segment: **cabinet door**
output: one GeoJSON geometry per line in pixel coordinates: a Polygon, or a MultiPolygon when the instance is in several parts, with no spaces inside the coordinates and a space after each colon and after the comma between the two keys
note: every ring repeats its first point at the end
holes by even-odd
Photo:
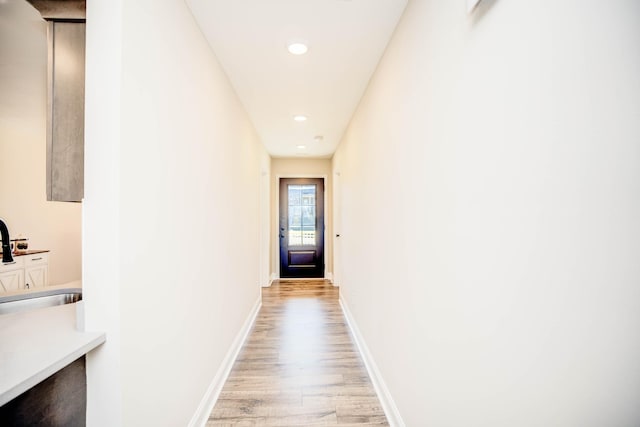
{"type": "Polygon", "coordinates": [[[20,269],[16,270],[13,270],[0,273],[0,292],[5,292],[17,290],[24,288],[24,269],[20,269]]]}
{"type": "Polygon", "coordinates": [[[47,200],[58,201],[81,201],[83,196],[84,162],[84,98],[85,76],[85,24],[81,22],[65,22],[51,21],[48,28],[49,52],[47,136],[47,200]]]}
{"type": "Polygon", "coordinates": [[[41,288],[48,285],[48,264],[42,264],[29,267],[25,269],[25,289],[41,288]]]}

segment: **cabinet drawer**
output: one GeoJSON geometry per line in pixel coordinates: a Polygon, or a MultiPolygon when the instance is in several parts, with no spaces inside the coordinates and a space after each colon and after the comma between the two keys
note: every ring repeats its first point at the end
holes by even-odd
{"type": "Polygon", "coordinates": [[[11,263],[8,263],[0,262],[0,272],[11,271],[16,269],[20,269],[24,268],[24,257],[18,256],[13,256],[13,260],[15,260],[11,263]]]}
{"type": "Polygon", "coordinates": [[[40,264],[44,264],[48,263],[48,259],[49,255],[48,253],[37,253],[39,254],[34,254],[26,256],[20,257],[25,259],[24,260],[24,264],[25,268],[27,268],[32,265],[40,264]]]}

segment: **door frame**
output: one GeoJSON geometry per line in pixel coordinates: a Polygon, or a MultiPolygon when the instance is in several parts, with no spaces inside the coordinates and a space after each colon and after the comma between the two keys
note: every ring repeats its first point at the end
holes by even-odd
{"type": "MultiPolygon", "coordinates": [[[[326,257],[327,251],[326,241],[327,243],[327,184],[328,174],[279,174],[275,176],[275,198],[276,214],[272,226],[276,227],[272,230],[279,231],[280,205],[280,195],[279,186],[281,178],[314,178],[323,180],[324,190],[323,199],[325,220],[323,225],[324,229],[322,245],[325,256],[324,262],[323,277],[327,279],[327,267],[328,263],[326,257]]],[[[272,236],[278,236],[272,240],[274,240],[272,249],[276,255],[275,257],[275,267],[277,268],[274,272],[274,278],[281,279],[280,274],[280,264],[281,264],[279,232],[274,235],[272,232],[272,236]]],[[[308,280],[310,279],[296,279],[294,280],[308,280]]],[[[286,278],[282,280],[287,280],[286,278]]]]}
{"type": "Polygon", "coordinates": [[[332,177],[332,228],[330,237],[333,243],[332,250],[333,261],[332,264],[333,274],[332,281],[334,286],[340,286],[342,280],[341,257],[341,242],[340,238],[342,225],[341,206],[342,202],[341,173],[335,170],[332,177]]]}

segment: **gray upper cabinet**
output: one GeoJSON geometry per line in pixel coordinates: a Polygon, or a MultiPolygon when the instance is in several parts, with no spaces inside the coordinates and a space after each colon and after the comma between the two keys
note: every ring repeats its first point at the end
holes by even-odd
{"type": "Polygon", "coordinates": [[[47,201],[81,201],[84,193],[84,100],[85,78],[85,22],[48,21],[48,97],[47,120],[47,201]]]}

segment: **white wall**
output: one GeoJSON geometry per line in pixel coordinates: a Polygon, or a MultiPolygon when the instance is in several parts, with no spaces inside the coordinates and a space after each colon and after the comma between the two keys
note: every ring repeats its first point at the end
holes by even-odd
{"type": "Polygon", "coordinates": [[[76,203],[47,202],[46,197],[46,116],[47,94],[47,41],[46,24],[37,11],[24,0],[7,0],[0,2],[0,216],[7,223],[12,239],[21,235],[29,239],[30,249],[50,249],[49,278],[50,284],[59,284],[81,279],[81,205],[76,203]]]}
{"type": "Polygon", "coordinates": [[[324,250],[325,262],[325,270],[329,279],[333,276],[333,219],[333,196],[332,187],[333,179],[331,171],[331,159],[272,158],[271,163],[272,178],[270,183],[271,229],[271,274],[276,277],[280,277],[279,250],[279,208],[278,203],[279,179],[291,177],[315,177],[320,178],[325,177],[325,204],[324,208],[325,222],[325,246],[324,250]]]}
{"type": "Polygon", "coordinates": [[[410,3],[333,160],[334,171],[340,173],[341,243],[341,290],[407,426],[617,426],[640,425],[640,262],[640,3],[633,1],[483,1],[473,15],[465,15],[465,1],[415,0],[410,3]]]}
{"type": "Polygon", "coordinates": [[[259,196],[263,178],[269,174],[270,160],[230,85],[183,1],[97,1],[87,4],[87,182],[85,204],[85,276],[87,323],[89,328],[107,330],[107,343],[90,357],[88,365],[89,396],[88,425],[143,425],[166,426],[188,425],[229,348],[260,295],[260,260],[268,256],[260,251],[260,212],[266,212],[259,196]]]}

